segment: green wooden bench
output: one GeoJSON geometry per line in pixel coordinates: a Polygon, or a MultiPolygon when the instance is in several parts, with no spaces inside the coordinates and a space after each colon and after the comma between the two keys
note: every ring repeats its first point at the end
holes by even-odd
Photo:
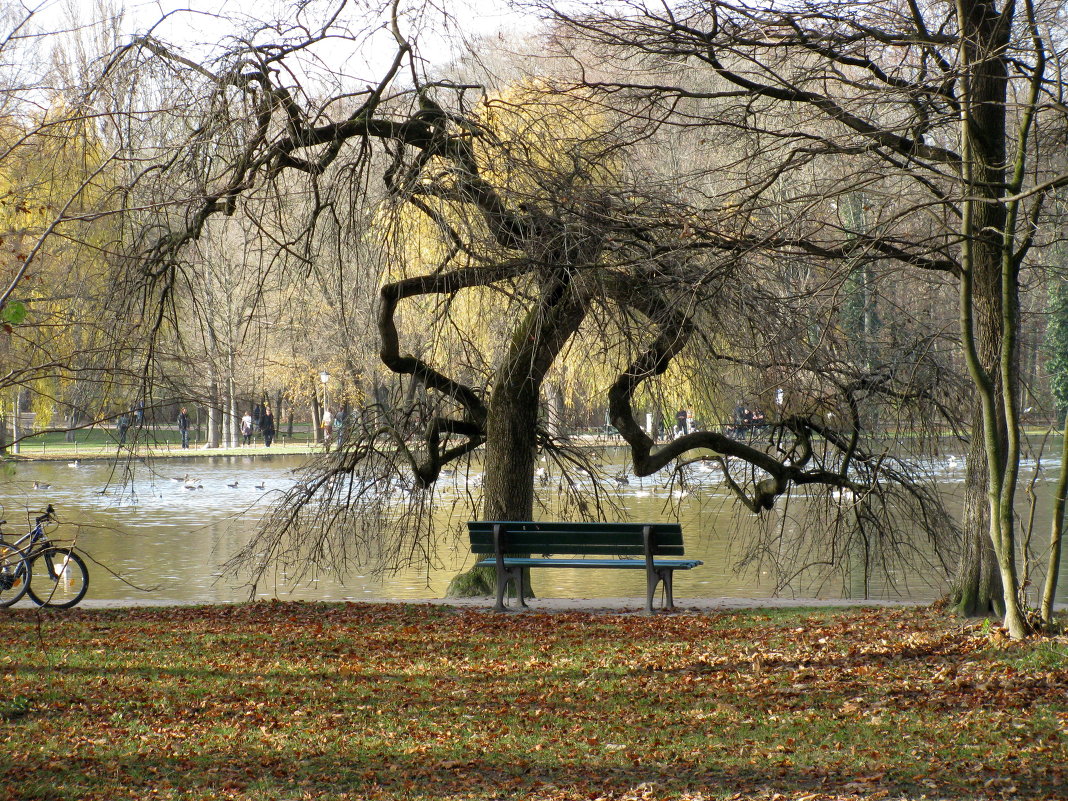
{"type": "Polygon", "coordinates": [[[487,556],[476,565],[496,568],[497,611],[506,611],[504,600],[507,585],[511,583],[521,606],[525,608],[523,568],[568,568],[645,569],[647,582],[646,611],[652,613],[654,595],[658,584],[663,583],[665,591],[665,609],[674,609],[672,581],[674,571],[691,569],[703,564],[700,560],[663,557],[682,557],[684,553],[681,525],[672,523],[610,523],[503,521],[469,521],[468,525],[472,553],[487,556]],[[514,554],[529,554],[533,556],[518,556],[514,554]],[[546,558],[566,556],[570,558],[546,558]]]}

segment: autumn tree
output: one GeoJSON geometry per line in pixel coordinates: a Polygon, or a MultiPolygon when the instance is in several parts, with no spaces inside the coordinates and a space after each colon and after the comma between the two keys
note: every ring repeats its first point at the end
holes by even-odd
{"type": "Polygon", "coordinates": [[[879,402],[921,411],[937,401],[938,368],[923,358],[909,358],[906,369],[854,365],[838,358],[836,289],[850,273],[833,267],[856,256],[859,241],[877,258],[904,258],[943,272],[951,269],[938,254],[908,252],[858,230],[829,243],[805,235],[794,215],[778,216],[766,227],[761,209],[685,202],[644,169],[633,149],[648,129],[647,120],[599,102],[595,92],[561,92],[549,82],[529,81],[490,90],[484,84],[428,79],[393,16],[396,57],[376,86],[326,95],[306,89],[294,60],[335,32],[335,22],[257,31],[211,62],[192,60],[147,34],[118,49],[103,67],[101,84],[136,73],[168,75],[184,102],[166,107],[130,154],[148,167],[132,175],[130,199],[148,199],[128,213],[127,274],[119,292],[133,315],[149,317],[155,339],[180,331],[180,313],[199,266],[192,249],[215,221],[279,197],[308,211],[276,228],[260,228],[284,252],[301,253],[345,198],[377,197],[368,187],[380,181],[387,195],[375,214],[399,242],[383,242],[376,329],[381,363],[408,387],[354,416],[346,447],[286,498],[246,554],[267,560],[292,557],[333,568],[345,566],[345,541],[366,530],[367,481],[404,467],[416,504],[448,468],[480,448],[484,450],[483,515],[494,520],[532,518],[537,448],[573,460],[539,418],[542,389],[550,372],[564,359],[604,358],[612,376],[602,391],[614,426],[629,442],[635,472],[643,476],[703,454],[717,459],[728,487],[754,512],[765,512],[797,486],[819,487],[855,498],[855,531],[864,539],[889,531],[904,517],[938,538],[947,519],[933,491],[912,481],[900,459],[865,440],[861,406],[879,402]],[[637,422],[634,402],[663,378],[709,359],[762,379],[765,388],[785,396],[765,441],[717,430],[695,431],[659,446],[637,422]]]}

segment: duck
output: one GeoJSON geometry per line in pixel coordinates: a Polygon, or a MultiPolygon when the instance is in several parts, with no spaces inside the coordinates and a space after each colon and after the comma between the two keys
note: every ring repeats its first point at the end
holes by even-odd
{"type": "Polygon", "coordinates": [[[629,484],[629,477],[625,471],[617,474],[613,476],[613,480],[616,484],[616,485],[621,487],[629,484]]]}
{"type": "Polygon", "coordinates": [[[67,463],[67,467],[72,468],[79,468],[81,465],[80,460],[76,459],[73,461],[67,463]]]}
{"type": "Polygon", "coordinates": [[[33,490],[46,490],[50,488],[51,484],[35,480],[33,483],[33,490]]]}
{"type": "Polygon", "coordinates": [[[853,502],[856,498],[855,492],[848,488],[837,488],[832,491],[832,496],[834,500],[844,503],[853,502]]]}
{"type": "Polygon", "coordinates": [[[238,480],[234,480],[231,482],[227,482],[227,487],[232,488],[236,488],[240,485],[238,480]]]}
{"type": "Polygon", "coordinates": [[[180,477],[171,477],[171,480],[177,483],[183,483],[189,481],[189,477],[188,473],[187,473],[180,477]]]}
{"type": "Polygon", "coordinates": [[[261,481],[260,483],[255,485],[255,489],[262,490],[266,489],[265,481],[261,481]]]}

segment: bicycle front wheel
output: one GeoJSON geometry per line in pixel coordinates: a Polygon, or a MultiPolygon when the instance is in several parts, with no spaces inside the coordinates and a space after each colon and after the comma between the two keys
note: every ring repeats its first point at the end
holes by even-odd
{"type": "Polygon", "coordinates": [[[29,563],[31,578],[28,590],[30,599],[39,605],[46,607],[66,609],[74,606],[82,600],[88,588],[88,571],[81,557],[70,548],[50,547],[32,556],[29,563]]]}
{"type": "Polygon", "coordinates": [[[18,601],[27,592],[30,581],[30,569],[22,551],[16,547],[7,543],[0,542],[0,607],[9,607],[18,601]]]}

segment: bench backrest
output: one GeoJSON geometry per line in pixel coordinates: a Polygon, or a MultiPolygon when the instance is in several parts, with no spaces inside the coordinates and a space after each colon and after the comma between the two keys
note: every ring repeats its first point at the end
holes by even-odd
{"type": "Polygon", "coordinates": [[[681,524],[673,523],[613,523],[502,521],[468,521],[472,553],[478,554],[495,554],[494,541],[494,526],[502,526],[502,549],[507,553],[560,554],[604,556],[640,556],[644,554],[644,529],[649,526],[653,556],[683,556],[684,552],[681,524]]]}

